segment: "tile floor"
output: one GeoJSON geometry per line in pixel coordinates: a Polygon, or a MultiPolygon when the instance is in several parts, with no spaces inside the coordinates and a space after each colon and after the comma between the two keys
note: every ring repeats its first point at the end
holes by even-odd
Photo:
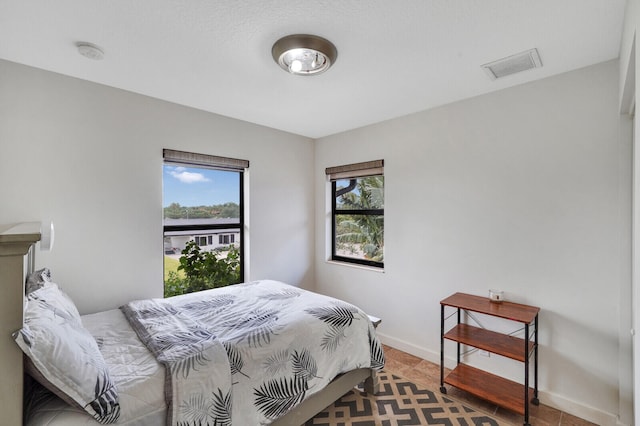
{"type": "MultiPolygon", "coordinates": [[[[411,380],[416,383],[424,385],[433,391],[440,388],[440,369],[439,365],[388,346],[384,345],[386,360],[385,370],[394,373],[411,380]]],[[[530,424],[534,426],[586,426],[595,424],[542,404],[538,406],[530,405],[530,424]]],[[[462,391],[447,385],[449,395],[468,404],[473,408],[482,410],[497,418],[517,425],[523,422],[522,416],[496,406],[462,391]]]]}

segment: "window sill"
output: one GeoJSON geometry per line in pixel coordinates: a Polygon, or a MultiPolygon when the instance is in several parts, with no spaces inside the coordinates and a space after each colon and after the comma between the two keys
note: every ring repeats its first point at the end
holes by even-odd
{"type": "Polygon", "coordinates": [[[342,262],[330,259],[325,261],[328,265],[329,264],[344,266],[374,272],[380,273],[384,273],[385,272],[384,268],[379,268],[365,265],[355,264],[356,263],[342,262]]]}

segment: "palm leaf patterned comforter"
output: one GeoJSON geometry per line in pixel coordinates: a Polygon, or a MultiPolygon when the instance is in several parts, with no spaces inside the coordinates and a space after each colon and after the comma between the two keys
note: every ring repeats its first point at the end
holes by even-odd
{"type": "Polygon", "coordinates": [[[167,424],[180,426],[195,425],[201,426],[266,425],[285,414],[309,396],[321,390],[338,374],[357,368],[371,368],[379,370],[384,366],[384,354],[367,315],[357,307],[336,299],[310,292],[276,281],[264,280],[163,299],[153,299],[131,302],[121,308],[140,338],[166,367],[166,398],[169,406],[167,424]]]}

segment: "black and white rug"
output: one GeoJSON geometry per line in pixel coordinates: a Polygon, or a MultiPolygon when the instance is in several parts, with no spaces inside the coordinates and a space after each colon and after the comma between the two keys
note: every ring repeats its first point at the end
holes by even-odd
{"type": "Polygon", "coordinates": [[[380,426],[421,425],[502,426],[508,424],[467,406],[437,391],[428,390],[423,386],[415,384],[408,380],[383,371],[379,373],[380,391],[377,395],[370,395],[355,389],[350,391],[332,405],[307,422],[304,426],[380,426]]]}

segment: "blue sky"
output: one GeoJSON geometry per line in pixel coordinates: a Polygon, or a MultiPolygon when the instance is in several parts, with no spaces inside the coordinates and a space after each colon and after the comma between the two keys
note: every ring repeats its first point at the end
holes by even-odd
{"type": "Polygon", "coordinates": [[[165,207],[174,202],[186,207],[204,205],[215,205],[230,202],[239,203],[239,176],[238,172],[232,172],[199,168],[163,165],[163,206],[165,207]]]}

